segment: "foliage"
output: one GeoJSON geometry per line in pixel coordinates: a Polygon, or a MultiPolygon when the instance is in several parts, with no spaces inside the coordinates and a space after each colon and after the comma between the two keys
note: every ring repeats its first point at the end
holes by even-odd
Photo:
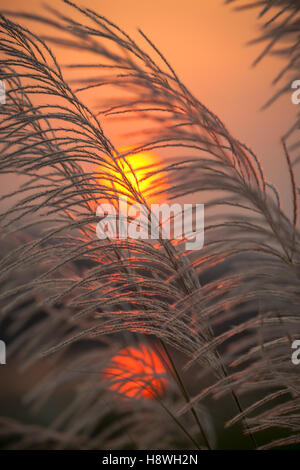
{"type": "Polygon", "coordinates": [[[7,84],[7,102],[1,109],[0,140],[3,144],[0,170],[3,175],[14,175],[18,188],[2,197],[8,208],[1,215],[4,252],[1,260],[2,316],[9,319],[14,339],[10,355],[20,354],[24,367],[43,362],[47,354],[51,364],[45,377],[31,392],[29,398],[35,406],[43,406],[60,389],[73,386],[68,406],[55,414],[51,426],[28,426],[3,417],[4,433],[15,436],[11,446],[34,448],[128,448],[215,447],[213,420],[204,405],[207,399],[232,400],[235,409],[226,426],[240,422],[256,447],[254,434],[266,429],[281,428],[276,440],[260,446],[275,446],[299,442],[300,413],[300,383],[298,370],[291,362],[291,341],[299,337],[299,232],[297,228],[297,208],[296,185],[288,150],[283,141],[293,192],[293,221],[282,212],[277,189],[266,180],[258,158],[249,148],[231,135],[219,118],[189,92],[170,65],[142,31],[143,48],[117,26],[97,13],[64,1],[82,14],[80,22],[54,11],[45,16],[20,15],[52,26],[56,33],[43,39],[2,15],[0,24],[1,77],[7,84]],[[197,202],[206,198],[205,248],[196,252],[185,252],[184,244],[160,238],[155,245],[149,240],[99,240],[96,236],[96,206],[103,200],[117,204],[118,196],[130,194],[131,201],[147,203],[152,194],[158,193],[167,177],[170,201],[190,196],[197,202]],[[169,372],[170,389],[164,396],[155,400],[123,400],[99,377],[114,355],[137,337],[159,350],[169,372]],[[145,197],[124,171],[125,153],[119,153],[103,130],[100,118],[112,114],[131,123],[133,131],[128,137],[135,153],[147,150],[169,151],[163,166],[149,169],[149,176],[155,175],[150,194],[145,197]],[[67,82],[50,48],[51,43],[94,55],[94,62],[73,65],[84,76],[77,91],[67,82]],[[113,89],[113,95],[99,112],[89,109],[80,98],[88,88],[97,93],[103,86],[113,89]],[[197,391],[190,397],[173,356],[178,350],[185,359],[184,371],[193,371],[193,381],[197,391]]]}

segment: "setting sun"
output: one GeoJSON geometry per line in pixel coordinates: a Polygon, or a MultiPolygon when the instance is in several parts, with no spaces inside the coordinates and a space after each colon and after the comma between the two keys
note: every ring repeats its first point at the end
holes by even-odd
{"type": "MultiPolygon", "coordinates": [[[[133,151],[133,147],[123,147],[119,149],[120,156],[118,163],[121,169],[134,190],[141,193],[145,199],[151,203],[156,203],[161,201],[163,197],[163,193],[166,188],[166,183],[161,173],[158,175],[154,174],[161,166],[162,162],[159,156],[152,151],[143,151],[131,154],[127,152],[133,151]]],[[[122,179],[122,175],[116,171],[112,171],[112,175],[115,181],[110,184],[117,190],[124,193],[125,196],[129,196],[132,194],[122,179]]]]}

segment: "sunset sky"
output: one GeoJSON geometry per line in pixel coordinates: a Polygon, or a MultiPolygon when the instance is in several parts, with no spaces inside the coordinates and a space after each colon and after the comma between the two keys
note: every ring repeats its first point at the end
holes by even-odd
{"type": "MultiPolygon", "coordinates": [[[[277,59],[267,58],[255,68],[251,68],[251,64],[261,51],[263,45],[246,46],[247,41],[255,38],[258,33],[257,10],[235,12],[221,0],[188,0],[184,2],[169,0],[156,1],[142,0],[84,0],[78,4],[92,8],[121,26],[135,38],[138,38],[137,28],[141,28],[164,54],[175,69],[182,81],[186,84],[196,97],[221,118],[233,135],[246,143],[255,151],[261,160],[267,176],[280,189],[284,207],[289,210],[290,188],[286,164],[278,139],[287,130],[287,126],[294,121],[297,107],[291,103],[291,98],[287,94],[266,111],[258,110],[275,90],[270,83],[281,67],[281,61],[277,59]]],[[[41,0],[13,0],[9,2],[0,0],[1,9],[41,13],[43,9],[41,0]]],[[[53,46],[54,51],[61,63],[79,62],[75,52],[67,53],[53,46]]],[[[48,4],[66,13],[71,9],[59,0],[53,0],[48,4]]],[[[113,136],[115,145],[124,145],[116,131],[113,136]]],[[[32,31],[44,33],[41,25],[34,24],[32,31]]],[[[23,20],[22,23],[30,27],[30,23],[23,20]]]]}

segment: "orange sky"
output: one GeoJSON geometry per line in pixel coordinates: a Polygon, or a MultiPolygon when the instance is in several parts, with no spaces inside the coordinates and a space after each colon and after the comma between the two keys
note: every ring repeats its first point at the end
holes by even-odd
{"type": "MultiPolygon", "coordinates": [[[[279,138],[293,121],[296,113],[296,107],[287,95],[265,112],[260,112],[259,108],[272,94],[271,82],[281,65],[280,60],[267,58],[257,67],[252,69],[251,64],[261,50],[261,45],[246,47],[245,43],[257,35],[256,11],[234,12],[220,0],[81,0],[80,4],[95,9],[111,19],[137,38],[137,27],[141,28],[153,41],[168,59],[182,80],[198,98],[222,119],[234,136],[245,142],[259,155],[267,175],[281,190],[283,202],[290,197],[290,188],[287,169],[283,154],[279,146],[279,138]]],[[[0,8],[38,13],[42,11],[42,0],[0,0],[0,8]]],[[[58,58],[64,62],[78,61],[75,52],[66,54],[53,48],[58,58]]],[[[60,8],[65,12],[72,10],[59,0],[54,0],[47,2],[53,7],[60,8]]],[[[34,30],[40,32],[42,26],[35,24],[34,30]]]]}

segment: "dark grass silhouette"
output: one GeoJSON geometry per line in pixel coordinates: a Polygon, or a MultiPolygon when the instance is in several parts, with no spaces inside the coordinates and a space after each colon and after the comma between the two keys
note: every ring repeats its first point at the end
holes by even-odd
{"type": "Polygon", "coordinates": [[[27,398],[35,408],[48,406],[58,390],[68,391],[68,406],[53,413],[51,424],[42,426],[24,424],[2,417],[3,434],[8,437],[7,446],[22,448],[216,448],[214,421],[204,405],[210,400],[232,404],[233,415],[222,424],[226,427],[240,422],[243,428],[245,446],[265,448],[299,443],[299,371],[291,362],[291,342],[299,337],[299,243],[296,184],[288,147],[284,138],[283,147],[291,180],[292,221],[281,210],[280,197],[275,187],[266,180],[258,158],[250,148],[232,136],[218,117],[190,93],[171,66],[142,31],[143,48],[117,26],[97,13],[65,1],[71,7],[68,16],[50,10],[45,17],[25,14],[14,15],[51,25],[55,31],[52,37],[42,38],[2,15],[0,24],[1,77],[7,85],[7,102],[1,109],[0,139],[2,144],[0,170],[2,174],[26,179],[12,193],[1,196],[7,207],[0,216],[4,252],[0,263],[2,316],[9,319],[9,335],[13,337],[9,358],[19,357],[24,368],[43,363],[48,354],[47,373],[30,392],[27,398]],[[161,168],[149,168],[149,175],[157,175],[149,195],[159,193],[167,175],[170,201],[190,194],[197,203],[206,195],[205,244],[202,250],[191,252],[184,251],[185,239],[180,243],[160,238],[156,244],[146,240],[99,240],[95,234],[97,205],[104,200],[117,204],[118,196],[130,194],[130,201],[147,204],[148,199],[128,177],[121,162],[127,156],[117,151],[102,129],[101,117],[113,114],[132,121],[131,144],[135,155],[142,150],[167,149],[171,155],[161,168]],[[122,399],[101,376],[113,357],[125,346],[136,342],[137,338],[158,351],[164,361],[170,387],[154,400],[122,399]],[[72,65],[81,72],[76,90],[66,81],[50,47],[51,43],[93,54],[96,62],[72,65]],[[114,89],[113,98],[103,103],[100,112],[89,109],[81,99],[85,90],[93,88],[95,93],[104,86],[114,89]],[[262,442],[260,431],[278,429],[268,443],[262,442]],[[72,9],[82,12],[81,22],[72,20],[72,9]],[[192,372],[192,387],[186,383],[188,371],[192,372]],[[185,364],[178,362],[178,351],[185,364]]]}

